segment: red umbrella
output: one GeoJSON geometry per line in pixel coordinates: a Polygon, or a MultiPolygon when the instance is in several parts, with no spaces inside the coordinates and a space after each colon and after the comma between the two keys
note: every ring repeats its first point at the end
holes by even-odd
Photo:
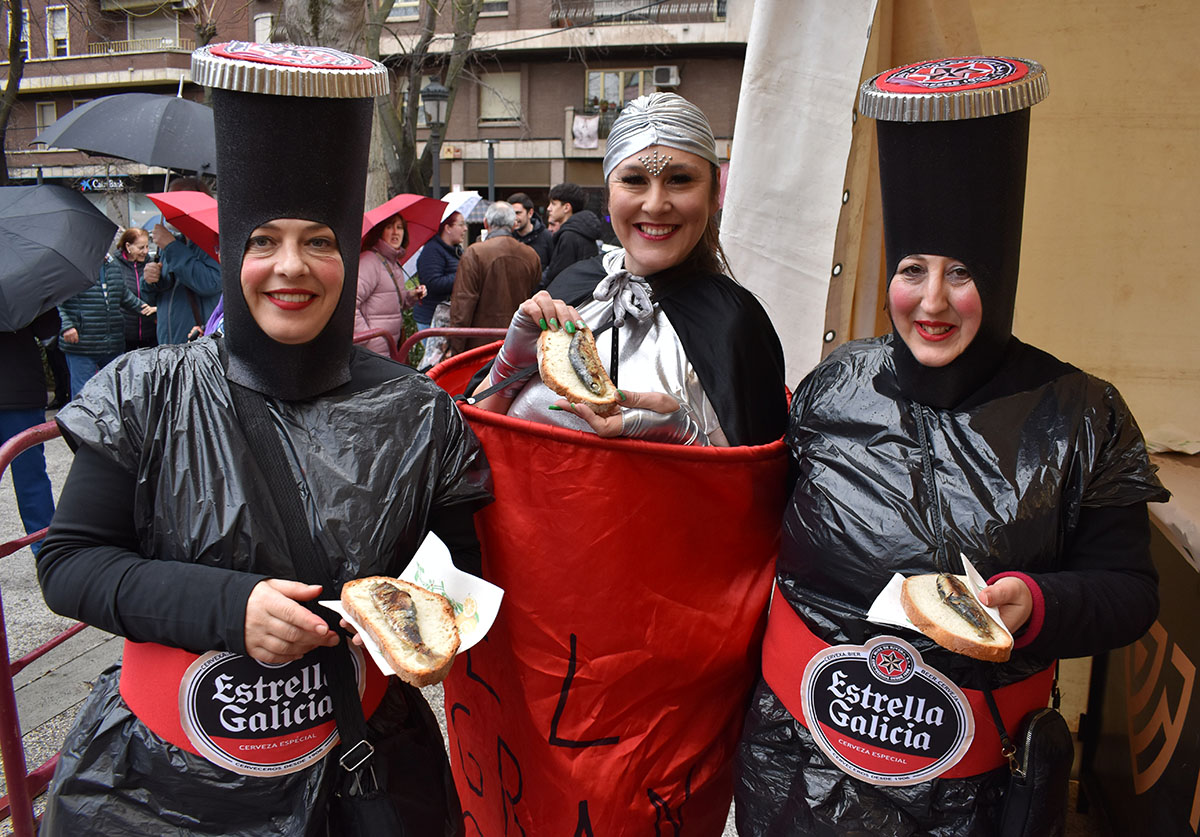
{"type": "Polygon", "coordinates": [[[399,213],[407,225],[409,240],[406,253],[414,253],[436,234],[446,203],[440,200],[408,193],[395,196],[383,204],[365,213],[362,230],[362,234],[364,238],[370,230],[399,213]]]}
{"type": "Polygon", "coordinates": [[[147,195],[162,213],[165,222],[173,226],[205,252],[219,261],[219,247],[217,203],[216,199],[202,192],[181,190],[171,192],[155,193],[147,195]]]}

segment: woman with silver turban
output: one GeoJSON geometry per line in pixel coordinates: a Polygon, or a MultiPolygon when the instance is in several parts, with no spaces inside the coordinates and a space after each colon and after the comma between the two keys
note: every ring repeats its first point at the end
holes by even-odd
{"type": "MultiPolygon", "coordinates": [[[[656,94],[629,102],[613,126],[604,163],[611,221],[624,249],[570,266],[517,311],[483,388],[468,386],[475,405],[462,408],[487,455],[497,499],[475,517],[484,578],[506,590],[503,608],[487,641],[471,648],[470,668],[457,666],[445,682],[455,778],[464,809],[482,833],[497,834],[516,822],[533,824],[530,834],[652,834],[665,829],[689,835],[721,834],[732,797],[734,752],[758,669],[755,652],[771,588],[786,483],[786,407],[781,344],[765,312],[750,293],[726,275],[714,218],[719,192],[716,143],[705,117],[695,106],[674,94],[656,94]],[[538,336],[556,329],[575,334],[581,323],[597,335],[598,356],[625,396],[617,416],[599,418],[589,407],[558,398],[535,374],[538,336]]],[[[434,377],[454,391],[475,362],[469,352],[436,369],[434,377]]]]}
{"type": "Polygon", "coordinates": [[[786,411],[782,349],[771,323],[756,299],[729,277],[717,233],[719,183],[717,146],[707,119],[695,105],[672,93],[656,93],[629,101],[613,125],[603,165],[611,222],[623,248],[571,267],[518,309],[484,387],[475,392],[481,407],[531,421],[558,424],[599,434],[694,445],[742,445],[767,443],[782,436],[786,411]],[[598,417],[588,406],[561,399],[535,377],[523,386],[516,373],[536,362],[537,338],[544,329],[572,332],[584,324],[590,326],[609,374],[621,389],[623,409],[613,417],[598,417]]]}

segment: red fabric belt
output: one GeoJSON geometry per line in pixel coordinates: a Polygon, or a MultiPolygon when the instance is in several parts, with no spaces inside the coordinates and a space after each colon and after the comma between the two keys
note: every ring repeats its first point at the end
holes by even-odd
{"type": "MultiPolygon", "coordinates": [[[[119,691],[123,699],[139,720],[160,738],[199,757],[204,758],[186,735],[181,721],[179,692],[182,679],[189,666],[200,656],[182,649],[151,643],[139,643],[126,639],[124,645],[119,691]]],[[[364,715],[369,719],[381,702],[387,687],[387,678],[369,658],[365,659],[366,683],[362,698],[364,715]]]]}
{"type": "MultiPolygon", "coordinates": [[[[776,587],[773,595],[763,647],[763,677],[774,693],[797,721],[807,726],[801,706],[801,685],[805,667],[813,656],[830,645],[817,637],[776,587]]],[[[999,735],[982,691],[963,688],[975,720],[974,737],[966,755],[938,778],[962,778],[987,772],[1008,763],[1002,755],[999,735]]],[[[1053,665],[1045,670],[1015,683],[992,691],[1010,738],[1015,736],[1021,721],[1029,712],[1048,705],[1053,679],[1053,665]]]]}

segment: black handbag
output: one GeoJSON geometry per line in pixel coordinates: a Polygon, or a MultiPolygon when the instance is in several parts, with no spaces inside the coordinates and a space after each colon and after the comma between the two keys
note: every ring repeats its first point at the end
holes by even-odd
{"type": "MultiPolygon", "coordinates": [[[[329,833],[366,837],[385,835],[404,836],[405,829],[391,797],[386,792],[372,762],[374,752],[358,693],[355,669],[349,648],[349,634],[341,628],[334,612],[313,603],[303,603],[342,636],[338,646],[317,648],[312,652],[329,673],[327,679],[340,740],[335,778],[329,808],[329,833]]],[[[272,489],[272,495],[285,526],[286,538],[300,578],[320,580],[328,597],[334,597],[332,567],[320,559],[310,534],[299,491],[287,462],[285,453],[261,394],[231,382],[229,386],[236,413],[251,442],[251,450],[272,489]]]]}
{"type": "Polygon", "coordinates": [[[1070,773],[1074,755],[1074,741],[1064,718],[1058,711],[1060,699],[1056,675],[1052,693],[1052,706],[1029,712],[1022,721],[1015,741],[1009,738],[1003,724],[991,690],[985,687],[984,692],[1001,740],[1003,754],[1008,760],[1011,774],[1005,795],[998,833],[999,837],[1059,837],[1065,833],[1070,773]]]}

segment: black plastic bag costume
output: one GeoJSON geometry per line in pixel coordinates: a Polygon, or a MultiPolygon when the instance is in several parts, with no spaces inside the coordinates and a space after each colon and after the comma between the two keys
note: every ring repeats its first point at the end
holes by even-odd
{"type": "MultiPolygon", "coordinates": [[[[232,410],[215,340],[127,354],[58,417],[91,479],[63,490],[66,513],[85,503],[99,519],[125,516],[137,524],[127,533],[137,540],[122,547],[77,544],[68,556],[53,550],[39,566],[48,602],[77,601],[78,614],[91,624],[136,640],[176,645],[195,651],[229,650],[241,653],[245,603],[251,587],[265,578],[295,575],[266,483],[246,465],[254,460],[232,410]]],[[[304,484],[318,549],[339,559],[339,579],[400,572],[440,513],[454,506],[469,510],[488,498],[483,455],[448,396],[425,377],[363,350],[356,350],[350,384],[305,402],[270,401],[304,484]]],[[[305,771],[278,778],[241,777],[162,741],[131,713],[117,691],[119,668],[99,680],[67,741],[52,790],[50,834],[321,834],[331,758],[305,771]]],[[[388,697],[369,722],[386,759],[391,746],[410,764],[411,773],[392,776],[404,811],[430,803],[421,797],[440,786],[427,775],[445,758],[435,718],[417,692],[392,677],[388,697]]]]}
{"type": "MultiPolygon", "coordinates": [[[[875,636],[897,635],[917,649],[928,665],[964,689],[1001,688],[1041,672],[1056,658],[1088,655],[1131,642],[1150,625],[1157,611],[1157,576],[1149,559],[1146,502],[1166,500],[1132,416],[1114,387],[1011,337],[1028,123],[1028,107],[1015,113],[956,122],[878,123],[890,276],[905,255],[929,252],[961,259],[970,269],[982,302],[983,321],[975,341],[951,363],[939,368],[921,367],[897,334],[845,344],[807,376],[794,394],[787,436],[799,476],[785,517],[774,607],[792,608],[810,633],[829,645],[861,645],[875,636]],[[948,651],[915,632],[869,623],[866,611],[894,573],[962,572],[941,557],[941,539],[952,562],[963,552],[986,579],[1003,572],[1023,572],[1040,588],[1045,607],[1024,627],[1009,662],[985,664],[948,651]]],[[[1009,774],[1005,767],[971,776],[934,778],[908,785],[868,783],[838,768],[768,684],[769,674],[756,690],[739,751],[735,801],[740,835],[984,835],[993,833],[1009,774]]],[[[1005,59],[962,59],[970,64],[1012,72],[1005,59]]],[[[962,67],[947,59],[951,76],[962,67]]]]}
{"type": "MultiPolygon", "coordinates": [[[[217,98],[218,142],[226,184],[221,192],[222,257],[229,341],[213,340],[130,353],[99,375],[57,420],[77,454],[38,573],[50,607],[132,640],[195,652],[228,651],[243,655],[246,602],[253,587],[265,578],[298,578],[279,514],[231,402],[233,379],[263,396],[295,475],[318,554],[328,557],[337,583],[370,574],[398,575],[430,529],[444,536],[461,567],[478,572],[478,548],[469,518],[488,498],[489,473],[480,447],[448,396],[422,374],[350,345],[366,157],[372,104],[370,97],[309,99],[217,91],[241,102],[217,98]],[[275,218],[304,218],[332,227],[343,255],[344,281],[336,309],[321,334],[307,343],[289,347],[269,339],[247,310],[240,283],[242,251],[251,230],[275,218]],[[262,125],[247,119],[264,104],[273,111],[262,125]],[[324,133],[310,131],[317,124],[337,127],[324,133]]],[[[327,813],[339,747],[308,766],[282,775],[241,775],[165,741],[132,713],[120,690],[120,665],[101,676],[66,741],[51,789],[43,834],[325,835],[340,832],[327,813]]],[[[376,771],[412,834],[450,834],[460,825],[458,808],[436,719],[418,691],[393,678],[369,721],[376,771]]],[[[324,60],[360,59],[331,51],[311,50],[324,60]]],[[[283,45],[248,45],[249,49],[310,51],[283,45]]],[[[162,702],[179,702],[179,694],[163,690],[162,702]]]]}
{"type": "MultiPolygon", "coordinates": [[[[1146,556],[1145,501],[1165,499],[1131,415],[1114,387],[1014,340],[1001,374],[1005,384],[972,409],[934,409],[915,402],[901,393],[891,359],[894,336],[843,346],[809,375],[794,394],[788,442],[801,470],[786,517],[776,580],[786,600],[830,644],[860,643],[867,637],[899,631],[865,621],[866,610],[894,571],[905,575],[936,571],[930,488],[923,478],[916,422],[924,422],[933,453],[944,531],[953,554],[963,551],[986,578],[1003,571],[1025,571],[1038,582],[1046,598],[1046,619],[1034,643],[1015,652],[1010,662],[989,667],[996,688],[1040,671],[1056,656],[1081,656],[1131,641],[1153,620],[1157,603],[1154,571],[1146,556]],[[1139,507],[1142,528],[1125,529],[1129,506],[1139,507]]],[[[832,765],[764,682],[759,684],[742,743],[736,801],[741,834],[986,834],[1008,778],[1007,768],[975,778],[938,780],[904,788],[877,788],[859,781],[832,765]]],[[[931,665],[961,685],[978,688],[981,665],[901,630],[931,665]]]]}

